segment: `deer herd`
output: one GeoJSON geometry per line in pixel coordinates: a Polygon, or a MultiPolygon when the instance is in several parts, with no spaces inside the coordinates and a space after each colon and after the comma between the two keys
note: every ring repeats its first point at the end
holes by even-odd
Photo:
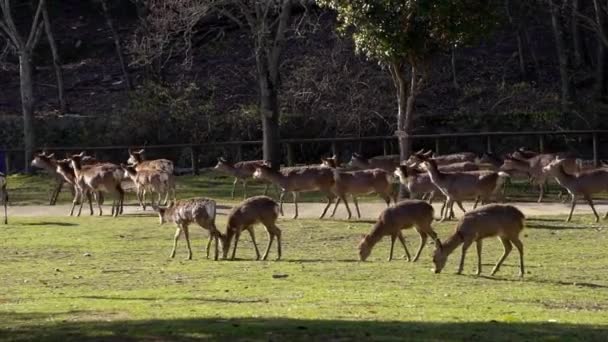
{"type": "MultiPolygon", "coordinates": [[[[552,178],[571,195],[571,207],[567,222],[571,219],[578,198],[582,197],[591,207],[597,222],[599,218],[593,203],[593,194],[608,190],[608,169],[591,167],[592,163],[561,153],[554,154],[540,153],[521,148],[501,157],[488,153],[480,157],[470,152],[441,155],[422,150],[414,153],[405,162],[400,162],[398,156],[381,156],[368,159],[355,152],[347,165],[341,166],[336,156],[321,159],[321,164],[294,167],[278,168],[263,160],[243,161],[234,164],[220,157],[214,169],[235,177],[231,194],[234,199],[237,183],[242,183],[244,200],[228,213],[226,233],[220,232],[215,225],[217,204],[214,200],[203,197],[176,201],[176,188],[173,163],[168,159],[144,160],[144,150],[130,150],[126,164],[101,162],[83,152],[58,159],[54,155],[42,152],[35,155],[31,165],[45,170],[57,180],[51,199],[53,204],[66,182],[74,195],[69,215],[80,214],[85,200],[89,203],[90,214],[94,216],[93,201],[97,204],[99,216],[103,214],[102,205],[106,196],[112,198],[111,214],[115,217],[123,213],[124,181],[131,181],[139,204],[144,211],[147,207],[146,194],[150,196],[151,207],[157,212],[161,223],[171,222],[177,225],[171,257],[175,257],[177,241],[184,234],[188,250],[188,259],[192,258],[188,227],[193,223],[209,231],[207,258],[214,242],[214,260],[218,259],[221,250],[222,257],[227,258],[234,239],[230,258],[234,260],[240,235],[244,231],[249,232],[258,260],[260,255],[255,239],[254,225],[262,223],[270,239],[262,257],[265,261],[276,237],[277,259],[281,258],[281,229],[275,224],[282,212],[285,193],[292,193],[294,206],[294,220],[299,216],[298,197],[301,192],[320,192],[328,200],[319,217],[323,219],[334,204],[330,217],[334,216],[340,203],[344,204],[350,220],[352,213],[349,203],[349,196],[360,219],[361,213],[356,196],[376,194],[387,204],[370,232],[362,238],[358,247],[360,261],[366,261],[375,244],[385,236],[390,236],[391,243],[388,261],[393,258],[394,243],[398,239],[403,248],[407,260],[417,261],[429,236],[436,246],[433,255],[434,270],[437,274],[443,269],[448,256],[462,244],[462,251],[458,273],[462,271],[466,250],[475,241],[478,258],[477,275],[481,272],[482,239],[497,236],[504,246],[504,252],[491,273],[495,274],[515,244],[520,256],[520,277],[524,274],[523,245],[519,237],[525,218],[521,211],[511,205],[487,203],[504,201],[503,194],[507,179],[522,177],[539,186],[538,202],[543,201],[547,182],[552,178]],[[432,226],[436,214],[430,203],[440,194],[445,199],[439,215],[440,222],[454,218],[454,203],[464,213],[452,235],[442,243],[432,226]],[[401,230],[415,227],[420,237],[420,245],[412,259],[401,230]],[[247,184],[252,178],[266,184],[263,196],[247,197],[247,184]],[[398,202],[393,185],[397,181],[410,193],[410,199],[398,202]],[[278,202],[266,195],[271,184],[280,190],[278,202]],[[467,212],[462,203],[466,200],[474,200],[473,209],[467,212]]],[[[4,206],[6,224],[8,198],[6,177],[0,173],[0,201],[4,206]]]]}

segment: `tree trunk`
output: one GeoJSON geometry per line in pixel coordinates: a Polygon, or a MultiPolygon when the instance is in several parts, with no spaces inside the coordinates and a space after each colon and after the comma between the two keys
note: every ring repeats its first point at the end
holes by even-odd
{"type": "Polygon", "coordinates": [[[573,57],[574,67],[578,67],[584,63],[583,54],[582,37],[580,33],[579,26],[578,13],[580,9],[579,0],[572,0],[571,9],[571,32],[573,48],[573,57]]]}
{"type": "Polygon", "coordinates": [[[45,31],[52,55],[53,60],[53,64],[56,76],[57,85],[58,91],[58,100],[60,108],[60,113],[66,113],[68,109],[67,108],[67,104],[65,98],[63,77],[60,58],[55,40],[53,34],[50,20],[47,9],[45,4],[42,10],[45,31]]]}
{"type": "Polygon", "coordinates": [[[523,80],[527,78],[526,66],[523,45],[523,31],[521,25],[521,19],[520,17],[517,23],[516,23],[511,13],[510,4],[510,0],[505,0],[505,8],[508,19],[511,26],[513,28],[516,30],[516,39],[517,43],[519,66],[520,72],[520,76],[523,80]]]}
{"type": "MultiPolygon", "coordinates": [[[[400,153],[400,161],[402,162],[407,160],[411,154],[412,140],[409,135],[411,134],[413,121],[414,110],[416,91],[416,81],[417,75],[415,66],[411,67],[410,79],[408,83],[404,77],[402,68],[401,68],[396,64],[392,64],[393,72],[392,72],[397,90],[398,108],[398,116],[397,120],[398,130],[402,132],[402,133],[398,138],[400,153]]],[[[399,198],[403,198],[407,197],[407,189],[402,185],[399,192],[399,198]]]]}
{"type": "Polygon", "coordinates": [[[25,167],[25,172],[30,173],[30,162],[33,156],[33,152],[35,145],[35,134],[33,120],[34,109],[33,86],[31,57],[29,53],[21,51],[19,55],[20,71],[20,86],[23,118],[24,130],[25,167]]]}
{"type": "Polygon", "coordinates": [[[126,88],[129,90],[133,89],[123,53],[122,50],[122,46],[119,35],[114,26],[113,21],[109,12],[107,4],[107,0],[101,0],[101,4],[105,19],[106,23],[112,34],[114,42],[116,52],[123,75],[123,80],[124,78],[126,88]]]}
{"type": "MultiPolygon", "coordinates": [[[[279,120],[278,91],[275,84],[269,78],[268,73],[260,72],[258,77],[260,77],[259,83],[260,87],[260,111],[263,127],[263,159],[271,162],[272,168],[279,169],[281,160],[280,147],[279,120]]],[[[267,66],[263,66],[260,70],[267,70],[267,66]]],[[[259,62],[264,63],[267,59],[261,59],[259,62]]]]}
{"type": "Polygon", "coordinates": [[[595,89],[594,90],[596,99],[602,101],[606,101],[608,93],[608,55],[606,50],[607,48],[600,36],[605,32],[604,28],[606,24],[605,14],[598,0],[594,0],[594,6],[596,21],[600,28],[600,32],[598,32],[598,48],[597,52],[596,77],[595,89]]]}
{"type": "Polygon", "coordinates": [[[452,76],[453,86],[456,90],[457,89],[459,88],[458,79],[457,81],[456,62],[456,47],[452,47],[451,52],[451,60],[452,76]]]}
{"type": "Polygon", "coordinates": [[[559,7],[555,2],[557,0],[552,0],[550,3],[550,8],[553,34],[554,34],[556,50],[558,59],[561,82],[561,108],[562,112],[567,112],[569,108],[574,95],[573,87],[572,87],[569,75],[569,70],[568,53],[566,50],[566,44],[563,32],[563,22],[559,11],[559,7]]]}

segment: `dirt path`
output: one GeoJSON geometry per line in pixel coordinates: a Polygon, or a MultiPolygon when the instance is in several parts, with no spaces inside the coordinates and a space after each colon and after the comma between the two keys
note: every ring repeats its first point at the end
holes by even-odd
{"type": "MultiPolygon", "coordinates": [[[[9,216],[67,216],[71,205],[58,205],[54,206],[38,205],[32,205],[28,206],[14,206],[9,208],[9,216]]],[[[519,208],[528,216],[553,215],[567,215],[570,209],[569,204],[555,203],[541,203],[543,204],[525,202],[527,203],[511,203],[519,208]]],[[[325,204],[321,203],[299,203],[299,218],[317,218],[322,211],[325,204]]],[[[380,203],[360,203],[361,215],[366,219],[376,219],[381,211],[385,208],[385,205],[380,203]]],[[[591,213],[590,207],[584,203],[579,203],[575,210],[575,214],[587,214],[591,213]]],[[[127,205],[125,209],[126,214],[142,213],[142,211],[138,206],[132,205],[127,205]]],[[[608,210],[608,203],[601,203],[596,205],[596,209],[601,216],[608,210]]],[[[293,205],[289,203],[284,206],[286,218],[293,216],[293,205]]],[[[336,218],[346,218],[346,209],[341,205],[337,210],[336,218]]],[[[218,210],[220,215],[225,215],[229,209],[229,206],[221,205],[221,202],[218,210]]],[[[110,207],[104,205],[104,215],[110,215],[110,207]]],[[[436,213],[439,213],[440,203],[434,203],[436,213]]],[[[465,203],[464,205],[467,210],[472,207],[472,203],[465,203]]],[[[463,214],[455,208],[457,217],[463,214]]],[[[355,208],[351,203],[351,209],[356,216],[355,208]]],[[[88,215],[88,209],[83,209],[83,214],[88,215]]]]}

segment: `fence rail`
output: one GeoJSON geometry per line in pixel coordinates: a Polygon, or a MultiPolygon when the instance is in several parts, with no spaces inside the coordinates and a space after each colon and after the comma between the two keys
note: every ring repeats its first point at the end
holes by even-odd
{"type": "MultiPolygon", "coordinates": [[[[401,131],[396,131],[394,135],[388,136],[313,138],[280,139],[280,143],[284,146],[286,153],[286,165],[295,165],[295,159],[294,146],[318,143],[330,144],[331,152],[337,155],[341,152],[340,145],[347,143],[358,143],[358,150],[361,151],[363,142],[381,142],[384,155],[389,154],[391,144],[401,136],[408,136],[416,142],[416,140],[433,140],[435,153],[441,153],[441,140],[457,138],[482,138],[485,142],[484,151],[493,152],[493,143],[500,137],[536,137],[539,151],[545,152],[545,137],[552,136],[574,136],[590,138],[591,142],[592,159],[597,166],[600,158],[598,151],[599,145],[598,141],[600,136],[608,136],[608,130],[566,130],[562,131],[516,131],[472,132],[429,134],[413,134],[407,135],[401,131]]],[[[182,154],[189,154],[190,166],[193,173],[199,173],[199,154],[204,150],[223,148],[236,148],[236,154],[234,159],[241,160],[243,155],[242,148],[246,146],[262,146],[262,140],[251,140],[249,141],[237,141],[175,144],[159,145],[145,145],[146,150],[161,150],[174,149],[181,150],[182,154]]],[[[115,146],[49,146],[39,148],[51,152],[74,151],[84,150],[90,153],[109,151],[124,151],[130,148],[136,148],[144,146],[113,145],[115,146]]],[[[6,148],[0,150],[4,152],[6,171],[10,173],[16,171],[23,170],[24,163],[30,161],[19,160],[19,154],[23,155],[24,148],[6,148]],[[17,164],[21,167],[13,167],[17,164]]]]}

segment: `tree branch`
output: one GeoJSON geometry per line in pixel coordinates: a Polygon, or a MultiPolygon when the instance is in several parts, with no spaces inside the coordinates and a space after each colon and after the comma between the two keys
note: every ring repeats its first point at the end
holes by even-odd
{"type": "Polygon", "coordinates": [[[26,49],[32,50],[36,43],[39,37],[42,26],[42,21],[41,17],[42,13],[42,9],[44,5],[45,0],[40,0],[33,19],[32,24],[28,38],[25,44],[26,49]]]}

